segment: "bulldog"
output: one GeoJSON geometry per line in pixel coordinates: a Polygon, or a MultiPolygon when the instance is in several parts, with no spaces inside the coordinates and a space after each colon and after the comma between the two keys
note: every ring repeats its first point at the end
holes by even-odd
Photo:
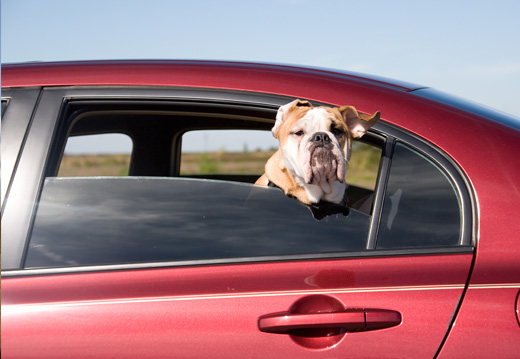
{"type": "Polygon", "coordinates": [[[265,173],[256,181],[256,185],[280,187],[286,195],[294,197],[306,205],[312,205],[322,201],[345,205],[345,192],[346,188],[345,177],[346,168],[351,155],[351,142],[353,138],[360,138],[380,119],[380,111],[370,115],[359,114],[353,106],[345,106],[334,108],[321,106],[316,108],[309,101],[295,100],[279,108],[272,132],[275,138],[279,139],[279,148],[265,164],[265,173]]]}

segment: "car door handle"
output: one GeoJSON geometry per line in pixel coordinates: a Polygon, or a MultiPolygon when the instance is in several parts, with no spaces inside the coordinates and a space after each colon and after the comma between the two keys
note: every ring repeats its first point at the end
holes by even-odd
{"type": "Polygon", "coordinates": [[[392,310],[365,309],[363,310],[347,310],[340,312],[323,313],[301,314],[277,313],[260,317],[258,323],[259,329],[264,332],[280,334],[290,334],[290,331],[301,329],[334,328],[341,328],[349,332],[369,331],[387,328],[399,325],[402,321],[400,313],[392,310]]]}

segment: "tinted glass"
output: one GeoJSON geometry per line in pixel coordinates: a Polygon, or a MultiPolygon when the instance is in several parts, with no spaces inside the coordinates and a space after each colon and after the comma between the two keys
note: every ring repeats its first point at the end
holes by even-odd
{"type": "Polygon", "coordinates": [[[395,148],[392,161],[388,184],[385,196],[382,217],[380,224],[377,248],[437,247],[458,245],[460,236],[461,220],[461,211],[457,194],[451,182],[441,170],[429,160],[406,146],[398,143],[395,148]]]}
{"type": "Polygon", "coordinates": [[[363,250],[367,239],[370,216],[351,209],[349,216],[339,214],[326,217],[319,221],[313,218],[308,208],[294,199],[288,198],[279,189],[258,187],[252,185],[220,181],[171,178],[129,177],[115,178],[97,177],[91,178],[46,178],[34,225],[25,267],[53,267],[148,262],[243,258],[253,257],[324,253],[363,250]]]}

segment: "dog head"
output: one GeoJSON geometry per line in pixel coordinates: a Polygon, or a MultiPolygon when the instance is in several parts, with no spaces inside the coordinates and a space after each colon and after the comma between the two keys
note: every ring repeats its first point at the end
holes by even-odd
{"type": "Polygon", "coordinates": [[[310,203],[316,203],[322,199],[331,202],[340,203],[343,199],[345,188],[345,173],[351,150],[351,139],[360,137],[380,119],[379,111],[370,116],[359,114],[353,106],[346,106],[335,108],[321,106],[316,108],[308,101],[295,100],[290,103],[280,107],[277,113],[275,125],[272,129],[273,134],[280,142],[280,149],[284,164],[287,170],[297,183],[306,190],[310,203]]]}

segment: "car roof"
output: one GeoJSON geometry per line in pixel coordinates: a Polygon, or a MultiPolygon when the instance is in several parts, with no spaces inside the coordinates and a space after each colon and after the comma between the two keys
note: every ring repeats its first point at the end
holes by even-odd
{"type": "MultiPolygon", "coordinates": [[[[167,86],[232,90],[266,93],[291,97],[299,97],[319,102],[340,105],[355,103],[358,110],[369,113],[384,109],[385,113],[406,111],[402,105],[403,96],[407,96],[408,111],[413,111],[416,103],[425,107],[425,99],[432,106],[464,112],[472,117],[476,116],[520,130],[520,120],[516,118],[455,97],[427,87],[407,82],[354,72],[280,64],[222,61],[190,60],[98,60],[94,61],[48,62],[34,62],[10,64],[2,64],[2,88],[72,86],[167,86]],[[409,94],[413,94],[416,100],[410,100],[409,94]],[[377,106],[372,100],[377,97],[377,106]]],[[[413,131],[413,126],[407,128],[413,131]]]]}
{"type": "Polygon", "coordinates": [[[280,78],[279,85],[283,85],[284,80],[294,79],[300,77],[326,77],[348,82],[362,82],[368,85],[388,87],[396,90],[408,92],[424,87],[411,83],[352,72],[339,71],[335,70],[287,65],[243,62],[188,60],[108,60],[102,61],[40,62],[9,64],[2,64],[2,87],[60,86],[107,85],[185,86],[190,86],[227,88],[241,90],[248,90],[251,83],[260,82],[266,78],[280,78]]]}

